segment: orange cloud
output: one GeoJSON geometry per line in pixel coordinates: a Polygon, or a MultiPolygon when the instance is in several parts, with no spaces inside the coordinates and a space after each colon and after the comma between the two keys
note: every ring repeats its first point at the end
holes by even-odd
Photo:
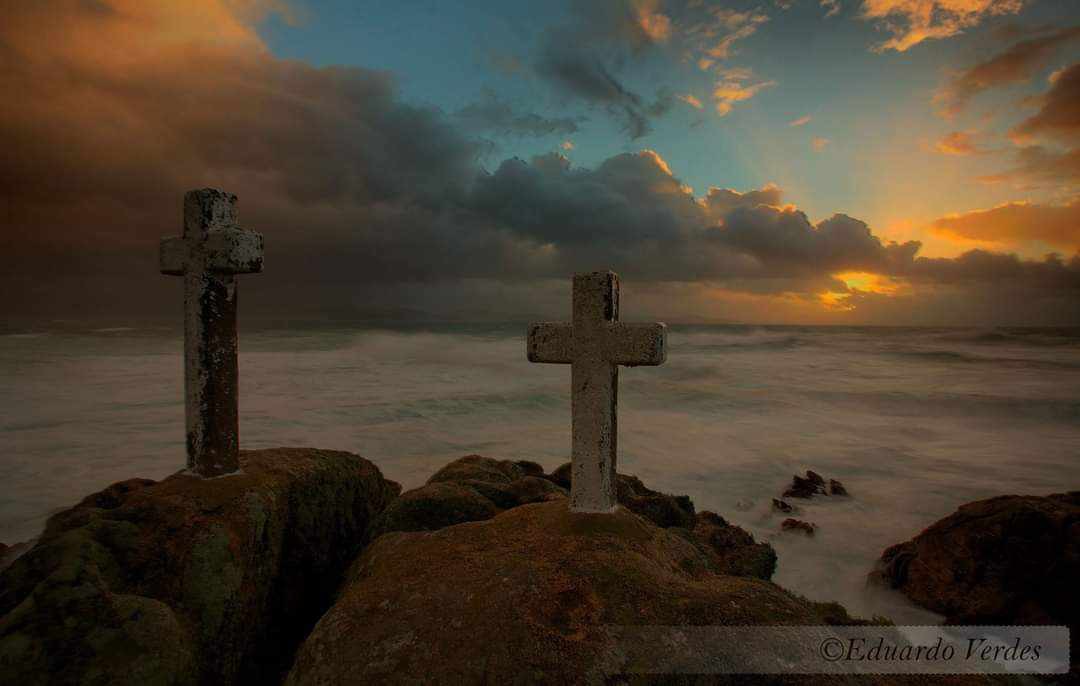
{"type": "Polygon", "coordinates": [[[931,228],[936,232],[945,236],[1000,243],[1013,243],[1037,240],[1067,249],[1080,248],[1080,195],[1064,205],[1045,205],[1022,201],[1006,203],[992,208],[948,215],[934,221],[931,228]]]}
{"type": "Polygon", "coordinates": [[[864,19],[880,22],[881,26],[892,34],[891,38],[874,47],[875,51],[893,50],[903,52],[926,40],[946,38],[960,33],[964,30],[976,25],[988,17],[1018,13],[1024,6],[1027,0],[864,0],[861,13],[864,19]]]}
{"type": "MultiPolygon", "coordinates": [[[[960,113],[972,98],[990,89],[1029,81],[1039,69],[1043,68],[1060,47],[1080,38],[1080,27],[1069,27],[1019,42],[1004,51],[957,74],[938,90],[934,97],[934,102],[942,107],[942,114],[948,119],[960,113]]],[[[1050,84],[1055,83],[1063,70],[1059,70],[1050,77],[1050,84]]]]}
{"type": "Polygon", "coordinates": [[[793,127],[800,127],[810,122],[813,118],[809,115],[807,115],[789,122],[788,126],[793,127]]]}
{"type": "Polygon", "coordinates": [[[716,83],[712,94],[715,101],[715,108],[718,115],[725,116],[731,112],[735,103],[749,100],[762,90],[776,85],[776,81],[764,81],[751,84],[745,83],[753,76],[751,70],[746,68],[732,68],[721,72],[722,78],[716,83]]]}
{"type": "Polygon", "coordinates": [[[703,104],[698,98],[691,94],[687,94],[685,95],[677,95],[678,99],[686,103],[696,109],[703,109],[703,104]]]}
{"type": "Polygon", "coordinates": [[[948,134],[941,138],[935,145],[935,149],[942,154],[958,156],[967,156],[981,153],[982,151],[975,143],[972,132],[962,131],[956,131],[948,134]]]}
{"type": "Polygon", "coordinates": [[[811,142],[811,145],[815,152],[821,152],[832,142],[828,139],[823,137],[814,137],[811,142]]]}
{"type": "Polygon", "coordinates": [[[653,42],[665,42],[670,38],[672,31],[672,26],[670,18],[656,9],[656,2],[650,2],[637,8],[637,22],[643,33],[653,42]]]}

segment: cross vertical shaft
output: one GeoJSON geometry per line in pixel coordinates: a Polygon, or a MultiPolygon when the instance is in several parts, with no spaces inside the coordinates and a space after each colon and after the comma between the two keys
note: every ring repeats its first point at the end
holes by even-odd
{"type": "Polygon", "coordinates": [[[571,364],[572,410],[572,466],[571,509],[580,512],[611,512],[617,504],[616,494],[618,366],[658,365],[664,362],[666,355],[666,328],[664,324],[624,324],[619,322],[619,285],[617,275],[612,272],[594,272],[575,275],[573,283],[573,317],[571,323],[541,323],[530,326],[527,343],[527,355],[531,362],[571,364]]]}
{"type": "Polygon", "coordinates": [[[262,236],[236,227],[236,196],[212,189],[203,189],[185,194],[183,236],[163,240],[161,247],[161,272],[184,277],[185,337],[185,405],[187,464],[189,469],[200,476],[211,477],[232,473],[239,469],[237,298],[235,274],[262,271],[262,236]]]}

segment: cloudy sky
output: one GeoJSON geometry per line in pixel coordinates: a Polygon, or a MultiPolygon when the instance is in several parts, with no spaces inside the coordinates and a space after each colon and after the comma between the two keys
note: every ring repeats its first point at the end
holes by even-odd
{"type": "Polygon", "coordinates": [[[569,276],[576,271],[612,268],[622,275],[624,314],[684,322],[1080,325],[1080,4],[1070,0],[555,0],[549,2],[302,0],[39,0],[11,4],[0,26],[0,83],[8,97],[0,113],[3,232],[0,236],[0,284],[9,316],[130,316],[179,312],[179,281],[156,273],[157,239],[179,231],[183,191],[209,185],[239,194],[241,224],[267,237],[266,274],[242,277],[242,311],[283,316],[347,317],[414,312],[441,319],[515,319],[567,315],[569,276]]]}

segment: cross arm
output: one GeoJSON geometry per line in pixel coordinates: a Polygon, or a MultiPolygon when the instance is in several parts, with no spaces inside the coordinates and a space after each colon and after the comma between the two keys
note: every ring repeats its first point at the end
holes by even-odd
{"type": "Polygon", "coordinates": [[[205,243],[207,269],[214,271],[235,274],[256,273],[261,272],[263,267],[263,238],[260,233],[235,227],[208,231],[205,243]]]}
{"type": "Polygon", "coordinates": [[[663,364],[666,359],[666,325],[662,323],[618,323],[610,329],[609,348],[610,362],[626,366],[654,366],[663,364]]]}
{"type": "Polygon", "coordinates": [[[572,362],[573,345],[572,326],[569,322],[545,322],[530,325],[527,338],[527,357],[530,362],[567,364],[572,362]]]}
{"type": "Polygon", "coordinates": [[[159,246],[159,269],[162,274],[171,275],[183,275],[186,266],[188,250],[187,241],[182,237],[169,237],[161,240],[159,246]]]}

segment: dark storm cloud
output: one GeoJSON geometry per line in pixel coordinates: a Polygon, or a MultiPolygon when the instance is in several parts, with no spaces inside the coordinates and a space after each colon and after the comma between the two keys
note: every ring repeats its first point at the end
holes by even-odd
{"type": "Polygon", "coordinates": [[[641,58],[655,45],[666,40],[670,29],[667,17],[655,11],[654,2],[618,0],[592,0],[571,3],[573,22],[550,28],[542,33],[534,67],[537,74],[548,82],[562,95],[579,99],[590,105],[600,107],[618,121],[631,139],[641,138],[652,130],[650,120],[666,113],[674,102],[674,95],[662,90],[652,101],[626,86],[615,73],[620,67],[641,58]]]}
{"type": "Polygon", "coordinates": [[[945,113],[950,116],[960,113],[972,98],[990,89],[1029,81],[1045,66],[1061,47],[1080,38],[1080,25],[1047,32],[1019,42],[991,58],[975,65],[955,76],[938,93],[935,99],[942,104],[945,113]]]}
{"type": "Polygon", "coordinates": [[[579,123],[585,119],[581,117],[546,117],[533,112],[522,112],[514,109],[510,104],[500,99],[491,91],[484,93],[482,99],[463,108],[455,113],[454,118],[466,130],[476,132],[491,132],[495,134],[540,137],[554,135],[568,135],[576,133],[579,129],[579,123]]]}
{"type": "Polygon", "coordinates": [[[1040,100],[1040,108],[1038,112],[1025,120],[1011,130],[1010,135],[1017,140],[1025,140],[1031,138],[1048,138],[1072,144],[1080,143],[1080,63],[1074,63],[1055,75],[1051,88],[1040,100]]]}
{"type": "Polygon", "coordinates": [[[706,305],[712,288],[750,294],[789,293],[809,301],[824,289],[844,290],[831,273],[864,270],[963,288],[989,280],[1030,284],[1058,294],[1073,287],[1077,261],[1043,264],[1002,257],[1003,263],[974,256],[927,262],[915,257],[919,244],[881,242],[864,223],[841,214],[814,225],[773,187],[742,193],[718,188],[696,198],[655,151],[617,155],[590,169],[573,167],[559,155],[506,161],[489,174],[476,161],[484,148],[439,110],[404,104],[388,74],[357,68],[320,68],[272,57],[243,23],[232,22],[216,0],[201,0],[196,17],[185,25],[186,9],[152,7],[129,0],[111,0],[112,14],[59,0],[15,6],[0,26],[0,87],[21,97],[17,105],[0,110],[0,135],[10,144],[0,160],[0,193],[6,212],[0,247],[0,286],[11,311],[125,309],[174,303],[176,282],[156,273],[157,238],[179,232],[181,194],[200,185],[220,186],[240,195],[240,224],[265,233],[268,269],[244,295],[244,310],[275,313],[383,310],[396,306],[439,307],[461,302],[458,311],[485,311],[481,287],[522,293],[564,280],[572,271],[612,267],[653,293],[689,293],[706,305]],[[205,16],[215,16],[217,34],[207,37],[205,16]]]}
{"type": "Polygon", "coordinates": [[[673,101],[672,96],[660,94],[652,104],[637,93],[627,88],[614,75],[601,56],[591,48],[583,47],[554,34],[549,34],[548,39],[542,48],[536,64],[536,72],[553,84],[561,93],[579,98],[592,105],[598,105],[617,120],[631,139],[637,139],[651,132],[652,128],[649,119],[666,113],[673,101]]]}

